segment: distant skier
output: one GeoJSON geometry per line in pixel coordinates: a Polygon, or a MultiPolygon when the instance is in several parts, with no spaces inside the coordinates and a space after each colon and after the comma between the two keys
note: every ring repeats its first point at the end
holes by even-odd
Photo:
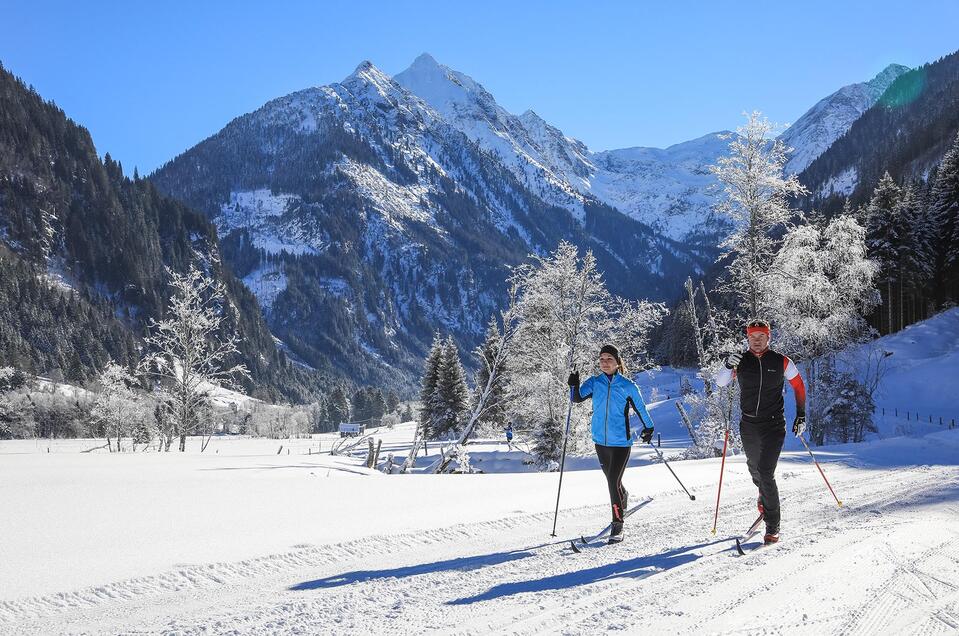
{"type": "Polygon", "coordinates": [[[796,366],[790,358],[769,348],[771,333],[769,323],[763,320],[752,320],[746,326],[748,351],[730,354],[725,361],[725,369],[720,370],[715,379],[719,386],[727,386],[734,378],[738,380],[740,388],[741,410],[740,434],[747,459],[747,466],[754,483],[759,489],[757,505],[766,525],[765,544],[776,543],[779,539],[781,513],[778,489],[775,477],[775,471],[785,438],[784,381],[788,380],[794,390],[797,414],[791,430],[798,438],[805,430],[805,386],[796,366]]]}
{"type": "Polygon", "coordinates": [[[571,373],[568,379],[572,402],[577,403],[592,398],[591,432],[600,464],[607,480],[612,511],[612,523],[609,543],[615,543],[623,540],[624,513],[628,505],[628,494],[622,484],[622,479],[636,435],[629,427],[629,411],[630,405],[639,416],[643,426],[640,436],[644,443],[649,443],[653,433],[652,420],[637,386],[626,377],[626,370],[617,348],[611,345],[601,347],[599,359],[600,374],[589,377],[581,385],[578,370],[571,373]]]}
{"type": "Polygon", "coordinates": [[[512,447],[511,443],[513,438],[513,430],[511,422],[505,429],[505,434],[507,442],[508,447],[511,451],[512,447]]]}

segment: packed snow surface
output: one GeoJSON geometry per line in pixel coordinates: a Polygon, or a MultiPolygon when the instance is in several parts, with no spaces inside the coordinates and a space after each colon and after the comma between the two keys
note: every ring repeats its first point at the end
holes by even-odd
{"type": "MultiPolygon", "coordinates": [[[[558,474],[536,472],[526,462],[527,436],[520,430],[511,448],[496,435],[469,445],[472,464],[485,473],[440,476],[383,474],[389,452],[402,462],[412,438],[412,423],[368,431],[383,443],[378,469],[366,469],[363,450],[330,456],[336,434],[278,440],[217,436],[203,454],[192,438],[187,453],[88,453],[100,440],[33,440],[0,442],[0,564],[0,634],[97,633],[558,633],[589,634],[612,630],[639,633],[925,634],[959,631],[959,429],[891,417],[880,418],[880,432],[865,443],[813,448],[843,505],[836,504],[806,450],[790,437],[777,470],[783,505],[782,543],[737,557],[731,540],[755,518],[755,492],[741,454],[726,459],[717,534],[711,534],[720,460],[673,461],[671,466],[697,499],[690,500],[650,448],[636,447],[624,480],[633,504],[649,500],[628,522],[625,542],[572,553],[567,540],[598,531],[609,521],[605,482],[591,454],[568,460],[555,536],[551,536],[558,474]]],[[[952,310],[876,343],[892,352],[883,400],[957,415],[954,365],[959,354],[959,310],[952,310]]],[[[686,442],[673,405],[683,370],[668,369],[640,381],[667,456],[675,458],[686,442]]],[[[428,465],[440,450],[433,443],[417,467],[428,465]]]]}

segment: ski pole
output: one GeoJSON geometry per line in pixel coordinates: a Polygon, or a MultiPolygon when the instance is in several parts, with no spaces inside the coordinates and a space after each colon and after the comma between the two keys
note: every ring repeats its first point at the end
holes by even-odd
{"type": "Polygon", "coordinates": [[[689,497],[691,501],[696,499],[695,495],[691,494],[686,488],[673,470],[669,465],[665,458],[660,451],[650,440],[649,444],[652,449],[656,452],[660,459],[669,470],[674,477],[689,497]]]}
{"type": "MultiPolygon", "coordinates": [[[[572,406],[573,404],[572,392],[570,392],[567,414],[566,419],[566,424],[561,458],[559,483],[557,493],[556,504],[554,512],[554,521],[551,536],[556,537],[556,528],[558,517],[558,511],[563,478],[568,436],[570,427],[572,406]]],[[[575,332],[574,337],[573,345],[570,352],[570,358],[571,366],[574,359],[575,343],[575,332]]],[[[572,367],[574,372],[576,367],[572,367]]]]}
{"type": "Polygon", "coordinates": [[[558,516],[558,510],[562,485],[567,444],[571,418],[572,402],[572,396],[569,402],[566,420],[566,425],[563,443],[560,468],[560,475],[555,508],[554,513],[554,521],[551,536],[556,537],[556,528],[558,516]]]}
{"type": "Polygon", "coordinates": [[[802,436],[798,436],[800,440],[813,460],[817,468],[818,469],[831,493],[836,500],[839,507],[843,506],[842,505],[842,501],[838,499],[834,491],[828,481],[822,469],[808,445],[802,436]]]}
{"type": "Polygon", "coordinates": [[[715,535],[717,531],[719,506],[724,470],[724,466],[729,435],[729,427],[727,423],[725,430],[724,443],[722,455],[721,468],[717,494],[716,506],[714,518],[714,525],[712,529],[712,534],[715,535]]]}

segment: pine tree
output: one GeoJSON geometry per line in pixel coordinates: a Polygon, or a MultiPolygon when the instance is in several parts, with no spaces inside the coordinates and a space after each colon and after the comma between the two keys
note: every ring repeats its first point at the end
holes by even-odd
{"type": "Polygon", "coordinates": [[[458,430],[462,423],[462,417],[468,406],[469,396],[464,369],[460,360],[458,349],[452,337],[448,337],[443,347],[435,390],[430,401],[430,407],[433,417],[429,435],[435,440],[458,430]]]}
{"type": "Polygon", "coordinates": [[[371,416],[371,408],[368,391],[366,387],[360,387],[353,395],[351,401],[352,412],[354,420],[361,422],[368,420],[371,416]]]}
{"type": "Polygon", "coordinates": [[[342,386],[336,385],[330,394],[327,406],[330,421],[333,427],[337,427],[342,423],[350,421],[351,414],[350,407],[350,402],[345,391],[342,386]]]}
{"type": "Polygon", "coordinates": [[[432,430],[435,416],[432,404],[432,400],[437,386],[444,349],[444,341],[436,332],[428,355],[424,363],[420,394],[421,409],[419,416],[420,427],[424,434],[429,434],[432,430]]]}
{"type": "Polygon", "coordinates": [[[899,223],[898,233],[900,237],[898,253],[899,287],[899,326],[900,330],[913,321],[913,315],[906,315],[907,303],[911,307],[922,300],[922,291],[933,275],[934,261],[931,230],[926,207],[919,193],[918,185],[910,184],[903,188],[897,216],[899,223]]]}
{"type": "Polygon", "coordinates": [[[900,220],[902,192],[887,171],[877,185],[867,207],[867,243],[869,257],[879,264],[878,282],[884,286],[885,293],[883,303],[887,317],[885,334],[894,331],[893,322],[893,287],[900,275],[899,266],[899,252],[901,224],[900,220]]]}
{"type": "Polygon", "coordinates": [[[934,286],[937,291],[937,300],[940,304],[948,297],[955,301],[959,299],[959,134],[939,165],[935,182],[930,197],[931,216],[934,218],[937,229],[935,282],[934,286]]]}

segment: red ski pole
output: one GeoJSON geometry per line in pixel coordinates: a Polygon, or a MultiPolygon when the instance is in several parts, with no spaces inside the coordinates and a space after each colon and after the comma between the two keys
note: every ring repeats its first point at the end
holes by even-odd
{"type": "Polygon", "coordinates": [[[714,525],[712,530],[712,534],[715,535],[717,530],[718,519],[718,515],[723,476],[725,459],[729,435],[729,428],[727,424],[725,431],[724,445],[723,448],[721,465],[721,469],[717,494],[717,498],[714,519],[714,525]]]}
{"type": "Polygon", "coordinates": [[[800,441],[801,441],[810,455],[823,478],[829,490],[833,496],[836,500],[839,507],[843,506],[842,505],[842,501],[838,499],[823,471],[808,445],[802,436],[799,436],[800,441]]]}

